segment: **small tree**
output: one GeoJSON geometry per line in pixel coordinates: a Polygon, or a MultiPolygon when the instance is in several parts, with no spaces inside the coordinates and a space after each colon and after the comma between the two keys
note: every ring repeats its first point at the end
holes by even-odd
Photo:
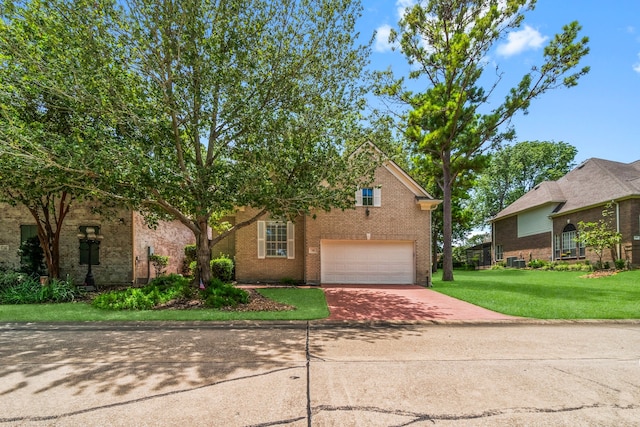
{"type": "Polygon", "coordinates": [[[153,254],[149,256],[149,262],[151,262],[154,267],[155,272],[157,277],[166,274],[166,268],[169,262],[169,256],[165,256],[153,254]]]}
{"type": "Polygon", "coordinates": [[[577,240],[597,254],[598,258],[598,262],[595,269],[601,269],[603,265],[602,259],[605,249],[611,249],[611,256],[614,261],[619,258],[616,247],[622,241],[622,236],[620,232],[616,231],[611,222],[611,217],[613,214],[612,204],[608,203],[602,211],[602,218],[595,222],[586,222],[580,221],[578,224],[578,231],[577,240]]]}
{"type": "Polygon", "coordinates": [[[43,263],[44,259],[44,252],[41,247],[40,242],[37,236],[34,236],[22,242],[18,251],[21,258],[21,270],[29,274],[38,275],[42,273],[44,267],[43,263]]]}

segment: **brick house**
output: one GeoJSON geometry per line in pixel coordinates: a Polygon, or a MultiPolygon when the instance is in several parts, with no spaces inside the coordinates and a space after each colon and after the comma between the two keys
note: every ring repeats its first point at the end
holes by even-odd
{"type": "MultiPolygon", "coordinates": [[[[167,273],[181,273],[184,254],[184,246],[195,243],[194,233],[177,221],[160,223],[156,229],[149,228],[139,213],[131,210],[121,210],[110,220],[91,212],[90,205],[78,203],[72,207],[63,224],[60,239],[60,249],[61,277],[71,277],[75,283],[82,284],[87,273],[88,247],[81,244],[78,234],[88,227],[93,227],[103,238],[98,248],[92,249],[92,272],[98,286],[146,283],[151,278],[155,277],[154,268],[147,262],[150,251],[170,257],[167,273]]],[[[20,265],[18,250],[22,241],[37,235],[36,222],[27,209],[21,206],[12,207],[6,204],[0,204],[0,266],[16,268],[20,265]]]]}
{"type": "MultiPolygon", "coordinates": [[[[332,283],[389,284],[431,284],[431,212],[441,201],[435,200],[392,160],[386,160],[379,166],[369,187],[357,189],[355,209],[314,212],[287,222],[265,215],[252,224],[236,230],[215,245],[212,251],[213,258],[223,254],[234,258],[236,279],[240,282],[278,282],[285,279],[308,284],[332,283]]],[[[92,213],[88,206],[76,205],[66,218],[61,239],[61,267],[63,275],[69,274],[77,283],[83,283],[87,268],[77,234],[86,226],[98,227],[103,238],[99,251],[99,264],[92,267],[97,285],[144,283],[155,274],[148,261],[149,247],[157,254],[171,256],[167,273],[181,272],[185,245],[194,243],[193,233],[177,221],[161,224],[154,230],[148,228],[138,212],[124,211],[110,221],[92,213]]],[[[3,205],[0,220],[0,265],[18,266],[20,261],[17,253],[20,243],[35,234],[35,221],[25,208],[3,205]]],[[[249,208],[240,208],[228,220],[233,224],[252,218],[257,212],[249,208]]]]}
{"type": "MultiPolygon", "coordinates": [[[[362,284],[429,284],[431,280],[431,212],[440,202],[432,197],[393,161],[387,160],[376,171],[374,180],[369,187],[356,190],[356,207],[346,210],[318,211],[287,222],[265,215],[253,224],[238,230],[230,237],[214,248],[214,252],[225,252],[236,260],[236,281],[241,282],[278,282],[284,279],[309,284],[353,283],[362,284]]],[[[252,217],[256,212],[248,208],[238,210],[232,220],[240,222],[252,217]]]]}
{"type": "MultiPolygon", "coordinates": [[[[636,266],[640,265],[640,160],[628,164],[593,158],[584,162],[559,180],[543,182],[497,214],[492,220],[492,231],[493,251],[496,261],[505,261],[509,264],[521,265],[532,259],[577,261],[584,260],[597,261],[597,256],[589,249],[575,241],[579,221],[591,222],[600,221],[604,207],[610,202],[615,213],[612,220],[613,227],[622,234],[622,243],[615,249],[619,257],[636,266]]],[[[603,261],[614,262],[609,251],[605,251],[603,261]]]]}

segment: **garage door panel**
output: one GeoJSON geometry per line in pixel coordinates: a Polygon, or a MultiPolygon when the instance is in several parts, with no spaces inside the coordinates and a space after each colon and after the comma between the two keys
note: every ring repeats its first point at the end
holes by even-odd
{"type": "Polygon", "coordinates": [[[410,241],[354,241],[322,240],[321,245],[321,277],[322,283],[369,284],[410,284],[414,282],[415,263],[414,258],[414,244],[410,241]]]}

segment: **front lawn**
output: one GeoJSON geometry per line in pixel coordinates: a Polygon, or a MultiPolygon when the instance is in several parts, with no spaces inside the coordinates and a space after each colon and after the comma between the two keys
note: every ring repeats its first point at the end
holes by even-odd
{"type": "Polygon", "coordinates": [[[587,272],[568,272],[506,269],[502,270],[454,271],[454,282],[442,282],[440,272],[434,274],[433,289],[444,294],[505,314],[524,317],[544,319],[640,319],[640,270],[620,272],[612,276],[596,278],[582,278],[587,272]]]}
{"type": "Polygon", "coordinates": [[[73,322],[96,321],[214,321],[241,320],[313,320],[327,317],[329,313],[324,294],[321,289],[287,288],[258,289],[264,296],[283,303],[295,306],[297,310],[285,311],[263,311],[255,312],[225,311],[213,309],[171,310],[106,310],[93,307],[87,302],[80,302],[49,304],[34,304],[0,305],[0,322],[73,322]]]}

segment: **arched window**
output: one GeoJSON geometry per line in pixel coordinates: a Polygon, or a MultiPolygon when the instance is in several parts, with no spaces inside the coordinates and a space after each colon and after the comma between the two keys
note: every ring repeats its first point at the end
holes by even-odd
{"type": "Polygon", "coordinates": [[[576,242],[577,232],[576,227],[572,224],[567,224],[564,228],[562,234],[562,251],[563,257],[568,258],[575,258],[577,255],[577,246],[576,242]]]}
{"type": "Polygon", "coordinates": [[[585,247],[583,243],[577,241],[577,232],[576,227],[572,224],[567,224],[563,229],[561,234],[555,236],[555,258],[577,258],[585,256],[585,247]]]}

